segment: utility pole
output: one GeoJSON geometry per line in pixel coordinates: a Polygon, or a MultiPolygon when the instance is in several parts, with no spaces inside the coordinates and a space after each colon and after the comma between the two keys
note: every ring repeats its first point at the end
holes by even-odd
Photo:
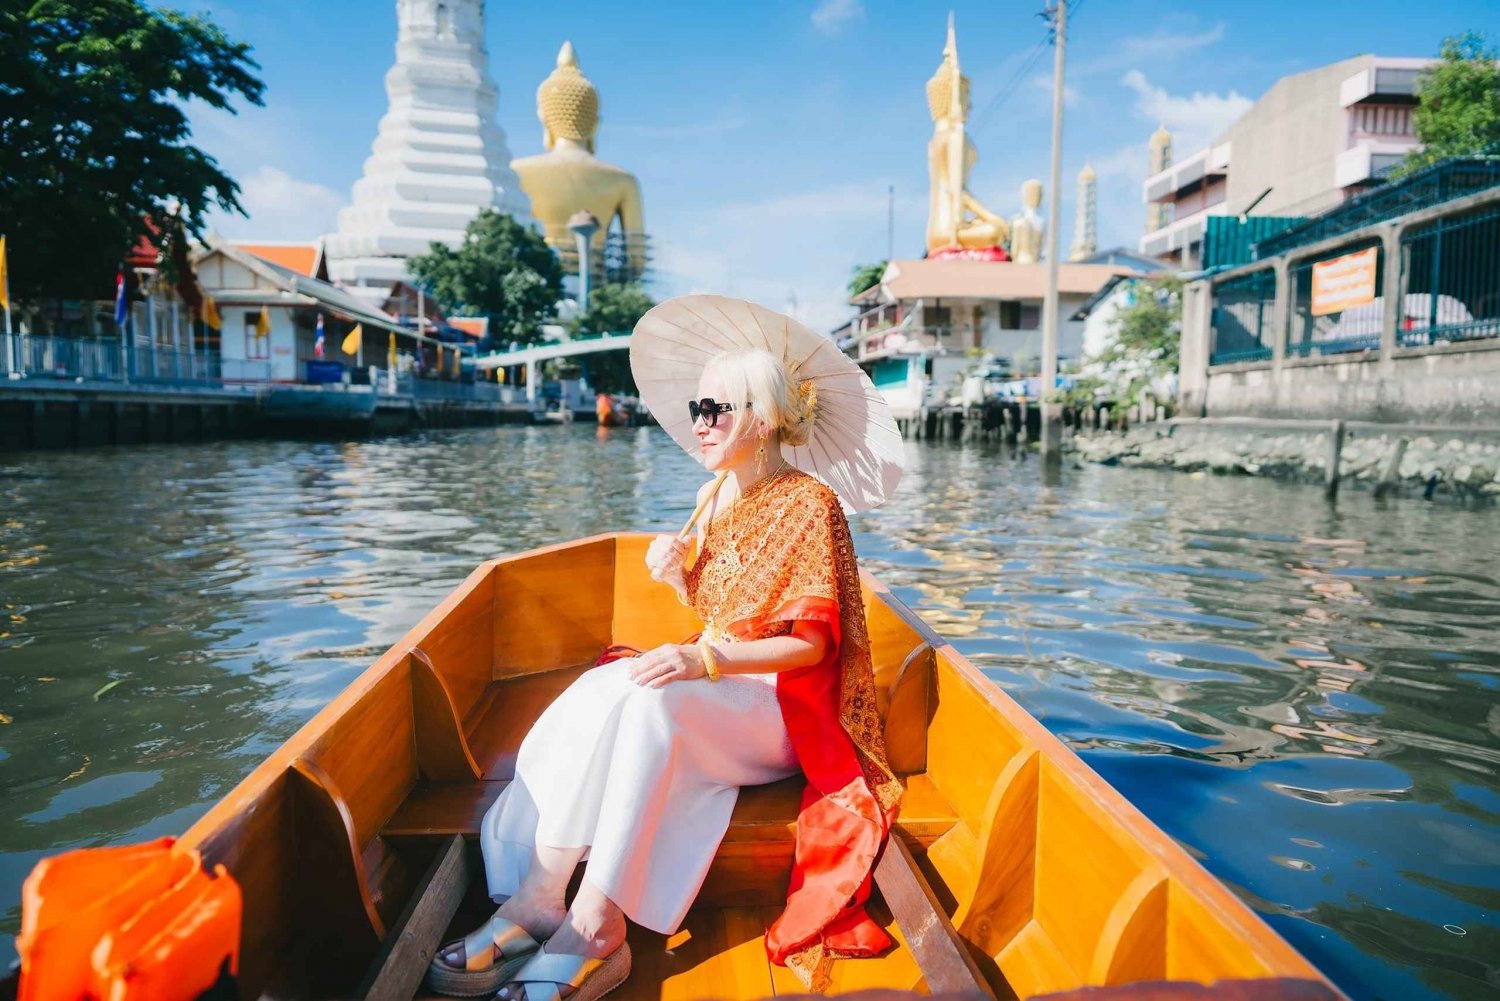
{"type": "Polygon", "coordinates": [[[1046,239],[1047,282],[1043,313],[1041,400],[1041,451],[1044,462],[1058,462],[1061,458],[1061,435],[1060,404],[1054,400],[1058,369],[1059,315],[1058,289],[1059,279],[1058,233],[1060,222],[1060,185],[1067,0],[1051,0],[1047,12],[1053,22],[1055,50],[1049,204],[1046,239]]]}

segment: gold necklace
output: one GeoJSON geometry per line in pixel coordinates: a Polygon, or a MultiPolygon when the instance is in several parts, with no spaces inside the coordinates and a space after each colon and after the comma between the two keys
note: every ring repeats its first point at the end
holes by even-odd
{"type": "MultiPolygon", "coordinates": [[[[755,482],[731,504],[727,512],[726,543],[728,550],[725,556],[726,562],[732,564],[731,576],[738,577],[748,565],[753,564],[769,541],[773,533],[769,528],[748,560],[742,560],[739,553],[739,537],[735,529],[734,508],[751,493],[784,473],[790,466],[783,457],[783,463],[777,470],[755,482]]],[[[707,619],[705,632],[716,642],[729,639],[727,635],[721,632],[718,624],[723,603],[726,599],[730,588],[727,582],[721,589],[707,619]]],[[[782,511],[778,510],[772,522],[771,528],[780,521],[782,511]]]]}

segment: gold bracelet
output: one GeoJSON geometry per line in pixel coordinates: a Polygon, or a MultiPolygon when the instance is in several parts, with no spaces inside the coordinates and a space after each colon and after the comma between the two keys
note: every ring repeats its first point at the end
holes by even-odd
{"type": "Polygon", "coordinates": [[[718,681],[721,676],[711,645],[706,637],[702,637],[697,644],[701,662],[709,681],[718,681]]]}

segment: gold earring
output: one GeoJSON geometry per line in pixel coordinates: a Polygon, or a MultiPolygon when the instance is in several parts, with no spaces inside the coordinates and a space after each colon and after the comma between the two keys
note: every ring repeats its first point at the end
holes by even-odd
{"type": "Polygon", "coordinates": [[[766,473],[767,457],[766,440],[767,436],[765,433],[760,436],[760,443],[756,452],[757,474],[762,476],[766,473]]]}

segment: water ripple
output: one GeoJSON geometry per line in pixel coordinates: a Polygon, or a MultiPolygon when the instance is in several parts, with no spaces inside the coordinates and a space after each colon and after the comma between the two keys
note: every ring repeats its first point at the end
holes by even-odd
{"type": "MultiPolygon", "coordinates": [[[[1093,467],[1052,475],[991,448],[911,447],[908,473],[892,503],[853,522],[863,563],[1357,998],[1480,998],[1500,993],[1500,777],[1500,652],[1492,639],[1500,603],[1496,513],[1349,496],[1330,508],[1315,489],[1268,482],[1093,467]]],[[[675,528],[687,515],[701,472],[658,431],[498,428],[352,443],[251,442],[37,454],[0,461],[0,713],[0,792],[14,821],[0,828],[0,926],[15,931],[20,880],[42,853],[180,831],[434,605],[483,558],[616,528],[675,528]]]]}

